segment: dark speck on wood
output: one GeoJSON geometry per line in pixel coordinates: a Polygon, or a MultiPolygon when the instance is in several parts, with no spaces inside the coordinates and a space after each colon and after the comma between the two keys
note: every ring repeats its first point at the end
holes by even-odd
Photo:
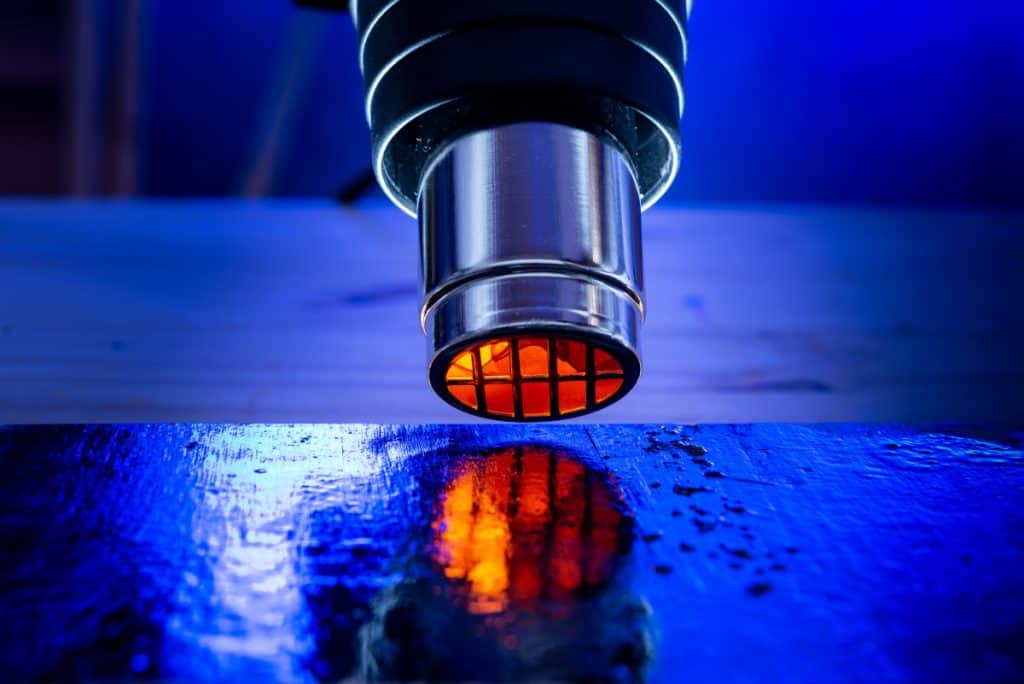
{"type": "Polygon", "coordinates": [[[716,526],[716,522],[706,522],[697,518],[693,518],[692,521],[697,529],[698,533],[704,534],[710,532],[714,530],[716,526]]]}
{"type": "Polygon", "coordinates": [[[787,380],[773,381],[747,384],[738,388],[753,392],[785,392],[789,391],[794,392],[816,392],[825,393],[833,391],[831,386],[826,383],[812,379],[793,379],[787,380]]]}
{"type": "Polygon", "coordinates": [[[338,307],[367,305],[414,299],[419,293],[419,286],[415,283],[407,283],[403,282],[377,286],[369,289],[351,292],[338,296],[328,297],[311,302],[311,308],[318,309],[325,309],[338,307]]]}
{"type": "Polygon", "coordinates": [[[724,509],[730,512],[738,514],[742,514],[746,513],[746,509],[743,506],[737,505],[724,504],[724,509]]]}
{"type": "Polygon", "coordinates": [[[689,497],[700,492],[706,492],[711,491],[705,487],[695,486],[686,486],[677,484],[673,486],[673,493],[680,495],[689,497]]]}
{"type": "Polygon", "coordinates": [[[680,446],[682,450],[691,456],[699,457],[707,454],[707,449],[699,445],[688,444],[684,444],[680,446]]]}
{"type": "Polygon", "coordinates": [[[746,592],[752,596],[756,597],[760,597],[772,591],[773,587],[772,582],[757,582],[747,585],[746,592]]]}
{"type": "Polygon", "coordinates": [[[737,558],[748,560],[752,559],[752,555],[748,550],[744,549],[732,549],[728,547],[721,543],[720,547],[723,551],[737,558]]]}
{"type": "Polygon", "coordinates": [[[707,478],[717,479],[726,477],[725,475],[718,471],[710,470],[704,472],[704,476],[707,478]]]}
{"type": "Polygon", "coordinates": [[[682,511],[681,511],[677,509],[673,509],[671,512],[671,516],[674,517],[680,517],[683,515],[682,511]]]}
{"type": "Polygon", "coordinates": [[[661,539],[663,535],[659,532],[645,534],[640,538],[646,543],[650,543],[661,539]]]}
{"type": "Polygon", "coordinates": [[[659,574],[664,575],[670,574],[673,570],[672,566],[667,565],[663,564],[659,564],[654,566],[655,572],[659,574]]]}
{"type": "Polygon", "coordinates": [[[255,471],[254,472],[258,474],[264,474],[268,471],[264,468],[257,468],[253,470],[255,471]]]}
{"type": "Polygon", "coordinates": [[[689,553],[694,551],[696,547],[695,546],[685,542],[679,542],[679,549],[684,552],[689,553]]]}
{"type": "Polygon", "coordinates": [[[658,489],[661,487],[661,483],[656,481],[657,482],[651,482],[649,486],[653,489],[658,489]]]}

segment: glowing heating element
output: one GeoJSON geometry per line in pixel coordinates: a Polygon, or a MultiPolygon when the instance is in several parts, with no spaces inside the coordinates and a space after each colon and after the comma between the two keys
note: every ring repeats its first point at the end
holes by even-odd
{"type": "Polygon", "coordinates": [[[464,408],[486,417],[522,420],[540,420],[571,416],[595,410],[620,397],[626,384],[623,365],[610,351],[591,343],[555,336],[515,336],[484,341],[456,354],[449,363],[445,378],[445,387],[452,399],[464,408]]]}

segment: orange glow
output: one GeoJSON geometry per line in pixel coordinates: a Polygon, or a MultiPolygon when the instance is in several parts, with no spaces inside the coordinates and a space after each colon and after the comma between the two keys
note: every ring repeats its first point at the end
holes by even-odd
{"type": "Polygon", "coordinates": [[[491,342],[480,346],[479,351],[484,377],[498,379],[510,379],[512,374],[511,367],[511,343],[505,340],[491,342]]]}
{"type": "Polygon", "coordinates": [[[488,340],[462,350],[451,359],[445,375],[446,387],[450,395],[458,404],[483,415],[519,419],[539,419],[578,414],[593,410],[610,401],[618,395],[626,380],[621,362],[607,349],[578,340],[558,337],[518,336],[488,340]]]}
{"type": "Polygon", "coordinates": [[[595,372],[600,374],[609,373],[621,373],[621,367],[618,361],[604,350],[595,347],[594,358],[594,368],[595,372]]]}
{"type": "Polygon", "coordinates": [[[569,414],[585,410],[587,402],[586,398],[587,382],[583,380],[576,380],[572,381],[560,381],[558,384],[558,391],[559,411],[563,414],[569,414]]]}
{"type": "Polygon", "coordinates": [[[476,388],[472,385],[461,385],[449,384],[448,389],[454,398],[463,404],[477,410],[478,406],[476,392],[476,388]]]}
{"type": "Polygon", "coordinates": [[[530,382],[523,382],[520,387],[524,417],[546,417],[550,415],[551,403],[551,399],[550,384],[545,381],[534,381],[530,382]]]}
{"type": "Polygon", "coordinates": [[[547,338],[519,338],[519,356],[520,372],[523,378],[537,377],[542,378],[547,377],[549,373],[549,347],[547,338]]]}
{"type": "Polygon", "coordinates": [[[496,415],[507,416],[515,416],[515,399],[513,389],[513,385],[509,383],[488,383],[484,385],[486,404],[489,412],[496,415]]]}
{"type": "Polygon", "coordinates": [[[605,402],[621,388],[623,381],[621,378],[616,378],[612,379],[600,379],[595,382],[595,399],[599,404],[605,402]]]}
{"type": "Polygon", "coordinates": [[[468,351],[464,351],[454,358],[449,367],[446,376],[446,380],[469,379],[471,381],[474,375],[473,366],[473,357],[472,353],[468,351]]]}
{"type": "Polygon", "coordinates": [[[434,560],[448,579],[463,584],[467,591],[467,609],[474,614],[490,614],[542,599],[567,601],[577,592],[597,587],[610,578],[626,527],[615,494],[602,480],[575,460],[542,447],[507,448],[464,469],[446,489],[439,517],[434,522],[434,560]]]}

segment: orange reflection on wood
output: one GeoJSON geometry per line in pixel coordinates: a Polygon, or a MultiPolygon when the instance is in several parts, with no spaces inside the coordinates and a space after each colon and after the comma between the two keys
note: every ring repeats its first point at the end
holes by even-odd
{"type": "Polygon", "coordinates": [[[491,614],[538,600],[571,601],[579,592],[600,586],[609,579],[630,532],[618,498],[604,480],[575,459],[547,448],[527,446],[503,449],[466,467],[446,489],[438,517],[434,523],[434,559],[445,575],[466,590],[467,610],[476,614],[491,614]]]}

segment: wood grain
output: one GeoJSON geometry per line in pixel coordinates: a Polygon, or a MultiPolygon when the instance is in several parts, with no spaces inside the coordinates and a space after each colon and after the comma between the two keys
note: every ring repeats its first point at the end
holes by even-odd
{"type": "Polygon", "coordinates": [[[0,677],[5,680],[336,681],[343,677],[457,681],[922,681],[1020,681],[1024,676],[1024,506],[1024,430],[998,427],[861,425],[718,425],[394,426],[315,424],[0,427],[0,677]]]}
{"type": "MultiPolygon", "coordinates": [[[[418,326],[417,244],[415,223],[392,209],[347,210],[319,202],[0,202],[0,422],[228,421],[472,421],[433,396],[425,379],[425,340],[418,326]]],[[[654,209],[645,216],[644,242],[649,315],[642,332],[644,374],[635,392],[617,405],[585,421],[673,421],[1010,420],[1024,416],[1022,322],[1024,215],[1016,213],[893,211],[756,207],[748,209],[654,209]]]]}

